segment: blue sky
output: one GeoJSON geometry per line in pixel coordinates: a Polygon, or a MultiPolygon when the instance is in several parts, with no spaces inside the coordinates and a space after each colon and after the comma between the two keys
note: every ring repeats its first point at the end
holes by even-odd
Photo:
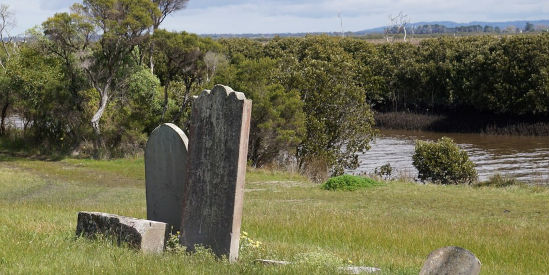
{"type": "MultiPolygon", "coordinates": [[[[196,33],[263,33],[286,32],[327,32],[340,30],[338,13],[342,14],[344,31],[356,31],[386,25],[389,15],[396,15],[401,11],[409,16],[412,22],[425,21],[454,21],[458,22],[526,20],[549,19],[549,0],[464,0],[460,1],[438,0],[391,0],[385,1],[369,0],[209,0],[190,0],[187,9],[178,12],[167,19],[161,27],[170,30],[184,30],[196,33]]],[[[1,4],[8,4],[15,15],[17,24],[11,33],[16,34],[22,33],[27,29],[39,24],[55,13],[66,11],[75,0],[0,0],[1,4]]]]}

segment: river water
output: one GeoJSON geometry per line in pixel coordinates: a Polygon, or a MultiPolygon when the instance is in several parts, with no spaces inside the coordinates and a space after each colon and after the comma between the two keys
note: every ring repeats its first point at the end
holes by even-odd
{"type": "Polygon", "coordinates": [[[414,152],[415,140],[427,140],[434,141],[444,136],[450,137],[463,149],[468,153],[470,159],[474,162],[481,181],[486,179],[495,174],[509,175],[523,181],[549,184],[549,137],[494,136],[475,134],[441,133],[394,130],[386,130],[381,133],[371,145],[371,149],[363,154],[359,155],[360,167],[355,170],[347,172],[356,173],[373,173],[376,167],[389,163],[393,169],[393,175],[402,175],[417,178],[417,171],[412,164],[412,156],[414,152]]]}
{"type": "Polygon", "coordinates": [[[17,129],[23,129],[24,127],[24,122],[22,118],[17,115],[15,115],[6,118],[6,122],[7,127],[13,127],[17,129]]]}

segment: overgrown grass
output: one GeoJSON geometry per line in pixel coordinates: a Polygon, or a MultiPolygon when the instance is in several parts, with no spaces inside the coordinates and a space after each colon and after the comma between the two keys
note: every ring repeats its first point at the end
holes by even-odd
{"type": "Polygon", "coordinates": [[[406,112],[376,112],[375,115],[376,125],[380,128],[385,129],[408,130],[415,131],[430,130],[435,123],[442,121],[446,118],[440,115],[431,115],[406,112]]]}
{"type": "Polygon", "coordinates": [[[336,190],[353,191],[359,189],[371,187],[381,185],[382,183],[370,178],[360,176],[348,175],[343,175],[331,178],[324,183],[321,187],[324,190],[332,190],[332,191],[336,190]]]}
{"type": "Polygon", "coordinates": [[[380,267],[385,274],[417,274],[430,251],[440,247],[454,245],[470,249],[481,261],[483,274],[545,274],[549,268],[549,193],[547,188],[520,186],[510,186],[505,188],[425,185],[390,181],[382,186],[349,192],[331,192],[323,190],[299,176],[261,170],[250,170],[247,177],[243,222],[243,228],[251,239],[262,242],[260,247],[242,252],[240,263],[232,264],[214,259],[208,254],[190,255],[183,253],[169,253],[159,256],[145,255],[127,248],[114,246],[108,241],[91,241],[74,237],[78,210],[98,211],[142,218],[146,217],[143,164],[141,159],[106,161],[81,160],[43,161],[8,158],[0,163],[0,273],[15,274],[54,273],[84,273],[131,274],[140,273],[193,274],[267,274],[272,273],[295,274],[334,274],[333,264],[348,264],[380,267]],[[301,264],[277,267],[255,264],[253,260],[258,257],[272,259],[293,261],[301,264]]]}
{"type": "Polygon", "coordinates": [[[524,185],[526,183],[523,183],[512,177],[508,176],[503,176],[500,174],[496,174],[488,179],[487,181],[479,182],[474,185],[476,187],[495,187],[500,188],[514,186],[520,185],[524,185]]]}

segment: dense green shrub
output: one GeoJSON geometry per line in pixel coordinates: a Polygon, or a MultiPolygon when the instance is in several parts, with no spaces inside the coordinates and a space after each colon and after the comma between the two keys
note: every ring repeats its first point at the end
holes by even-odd
{"type": "Polygon", "coordinates": [[[360,188],[365,188],[379,185],[383,184],[370,178],[348,175],[344,175],[331,178],[320,187],[325,190],[340,190],[353,191],[360,188]]]}
{"type": "Polygon", "coordinates": [[[476,181],[478,176],[473,163],[469,159],[467,153],[459,148],[450,138],[444,137],[435,142],[416,141],[415,152],[413,156],[413,164],[419,172],[418,176],[421,181],[430,181],[439,184],[470,184],[476,181]]]}

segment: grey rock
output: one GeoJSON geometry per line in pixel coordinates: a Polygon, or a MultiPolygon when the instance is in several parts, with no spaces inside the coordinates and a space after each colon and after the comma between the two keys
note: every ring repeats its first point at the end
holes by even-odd
{"type": "Polygon", "coordinates": [[[256,259],[255,262],[258,263],[265,265],[287,265],[291,264],[291,262],[285,261],[274,260],[260,259],[256,259]]]}
{"type": "Polygon", "coordinates": [[[479,259],[471,252],[463,248],[452,246],[441,248],[430,253],[421,270],[420,275],[434,274],[441,275],[475,275],[480,273],[481,263],[479,259]]]}
{"type": "Polygon", "coordinates": [[[344,267],[338,268],[339,271],[343,273],[350,274],[358,274],[369,273],[373,273],[381,271],[381,269],[373,267],[357,266],[346,266],[348,267],[344,267]]]}
{"type": "Polygon", "coordinates": [[[236,261],[238,257],[240,230],[242,213],[247,152],[252,102],[246,99],[243,93],[236,92],[227,86],[217,85],[210,91],[205,91],[194,100],[191,117],[187,182],[185,186],[181,232],[181,243],[192,250],[197,244],[210,248],[218,256],[227,256],[230,261],[236,261]]]}
{"type": "Polygon", "coordinates": [[[125,243],[130,247],[140,250],[147,253],[160,253],[164,251],[165,243],[169,230],[168,225],[165,223],[139,219],[98,212],[79,212],[76,231],[76,235],[94,239],[99,234],[112,238],[116,241],[118,245],[125,243]]]}
{"type": "Polygon", "coordinates": [[[147,204],[147,219],[162,222],[168,223],[174,233],[178,231],[181,224],[183,192],[186,174],[188,139],[181,129],[175,125],[170,123],[166,123],[159,126],[152,132],[147,143],[145,151],[146,200],[147,204]]]}

